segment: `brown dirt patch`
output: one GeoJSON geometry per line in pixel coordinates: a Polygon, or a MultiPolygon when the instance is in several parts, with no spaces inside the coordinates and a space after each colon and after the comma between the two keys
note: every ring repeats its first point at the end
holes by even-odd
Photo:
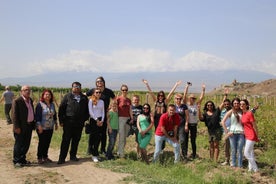
{"type": "MultiPolygon", "coordinates": [[[[59,154],[58,150],[49,149],[50,158],[56,162],[40,165],[34,163],[30,166],[21,168],[14,168],[12,161],[13,147],[14,141],[12,129],[12,125],[6,125],[6,122],[4,120],[0,120],[0,137],[1,135],[0,144],[0,183],[19,183],[17,184],[26,183],[30,184],[37,183],[65,183],[70,184],[95,183],[107,184],[116,183],[123,183],[123,178],[128,176],[128,174],[116,173],[109,170],[96,167],[94,163],[90,159],[86,158],[82,158],[79,162],[72,162],[68,161],[63,165],[57,165],[56,163],[59,154]]],[[[31,146],[27,155],[27,159],[32,162],[36,162],[37,136],[33,131],[33,137],[32,141],[31,146]]]]}

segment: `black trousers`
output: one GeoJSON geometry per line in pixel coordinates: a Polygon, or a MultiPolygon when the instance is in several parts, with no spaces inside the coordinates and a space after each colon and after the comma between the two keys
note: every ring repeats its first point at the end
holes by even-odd
{"type": "Polygon", "coordinates": [[[103,124],[102,128],[101,126],[100,129],[100,136],[101,152],[106,152],[107,135],[107,121],[106,119],[108,118],[105,118],[103,124]]]}
{"type": "Polygon", "coordinates": [[[4,106],[5,116],[8,123],[12,123],[10,115],[10,111],[11,111],[12,104],[5,104],[4,106]]]}
{"type": "Polygon", "coordinates": [[[27,129],[22,130],[21,128],[21,133],[19,134],[14,133],[15,142],[13,152],[13,162],[14,164],[19,163],[25,163],[26,161],[26,154],[28,151],[30,146],[32,134],[33,126],[28,124],[26,128],[27,129]]]}
{"type": "Polygon", "coordinates": [[[102,127],[97,126],[96,121],[92,118],[90,118],[91,132],[89,136],[89,144],[88,149],[89,153],[93,155],[94,156],[99,156],[99,150],[98,152],[100,142],[101,140],[102,127]]]}
{"type": "Polygon", "coordinates": [[[197,129],[197,125],[190,125],[189,123],[188,128],[188,132],[185,132],[184,130],[184,141],[182,147],[181,145],[182,149],[182,153],[184,157],[187,156],[188,149],[188,145],[189,133],[190,133],[191,142],[192,150],[192,156],[195,157],[196,155],[196,143],[197,129]]]}
{"type": "Polygon", "coordinates": [[[71,125],[74,123],[70,122],[65,122],[63,128],[62,142],[61,144],[60,151],[59,160],[64,160],[66,159],[70,144],[71,142],[70,154],[70,158],[74,158],[76,157],[78,148],[79,142],[80,141],[83,127],[81,126],[75,126],[71,125]]]}
{"type": "Polygon", "coordinates": [[[43,131],[40,135],[37,130],[37,132],[39,139],[37,151],[37,158],[40,159],[45,158],[43,159],[48,158],[48,151],[50,144],[53,133],[53,129],[48,129],[50,130],[43,130],[43,131]]]}

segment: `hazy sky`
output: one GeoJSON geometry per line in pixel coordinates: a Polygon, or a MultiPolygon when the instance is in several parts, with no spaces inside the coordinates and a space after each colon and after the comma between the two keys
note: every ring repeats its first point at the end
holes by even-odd
{"type": "Polygon", "coordinates": [[[0,78],[15,76],[27,76],[54,71],[102,71],[106,72],[172,71],[208,69],[212,70],[240,68],[261,71],[276,75],[276,0],[193,0],[189,1],[183,0],[100,0],[96,1],[90,0],[0,0],[0,78]]]}

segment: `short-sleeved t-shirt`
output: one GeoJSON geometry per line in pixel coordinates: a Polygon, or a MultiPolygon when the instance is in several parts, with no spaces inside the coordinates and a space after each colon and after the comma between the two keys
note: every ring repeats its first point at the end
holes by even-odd
{"type": "Polygon", "coordinates": [[[109,113],[110,121],[110,125],[112,129],[118,130],[119,124],[118,112],[111,111],[107,112],[109,113]]]}
{"type": "Polygon", "coordinates": [[[246,111],[248,112],[244,112],[242,115],[241,121],[244,128],[244,130],[245,138],[252,141],[256,141],[257,143],[258,139],[257,135],[253,127],[253,123],[255,120],[253,113],[250,111],[246,111]]]}
{"type": "Polygon", "coordinates": [[[221,128],[220,121],[220,114],[221,112],[219,108],[215,109],[212,115],[208,115],[206,111],[203,115],[203,120],[201,121],[204,121],[206,126],[207,126],[209,132],[214,132],[219,128],[221,128]]]}
{"type": "Polygon", "coordinates": [[[130,116],[131,100],[129,98],[125,98],[121,96],[120,95],[117,99],[118,109],[118,113],[119,117],[130,117],[130,116]]]}
{"type": "Polygon", "coordinates": [[[5,91],[2,95],[4,98],[5,104],[12,104],[12,101],[14,97],[14,93],[10,91],[5,91]]]}
{"type": "Polygon", "coordinates": [[[185,104],[181,104],[180,106],[175,105],[175,107],[176,111],[174,112],[178,113],[181,119],[180,121],[180,125],[185,125],[186,117],[185,111],[189,109],[188,108],[185,104]]]}
{"type": "Polygon", "coordinates": [[[164,134],[161,129],[162,126],[165,127],[165,128],[167,132],[169,131],[173,131],[175,126],[179,126],[180,124],[180,116],[176,113],[172,116],[168,117],[168,112],[163,114],[162,114],[160,118],[158,126],[156,130],[155,134],[159,136],[164,136],[164,134]]]}
{"type": "Polygon", "coordinates": [[[143,109],[142,105],[134,106],[133,104],[132,106],[131,109],[132,107],[133,121],[133,126],[137,127],[136,126],[138,125],[136,124],[138,115],[140,115],[142,113],[143,109]]]}

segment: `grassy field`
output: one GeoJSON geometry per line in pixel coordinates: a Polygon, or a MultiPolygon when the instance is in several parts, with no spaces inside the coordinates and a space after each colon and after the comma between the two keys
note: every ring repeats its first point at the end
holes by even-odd
{"type": "MultiPolygon", "coordinates": [[[[257,163],[260,168],[260,173],[256,175],[247,172],[247,161],[244,159],[244,169],[235,170],[227,166],[221,166],[220,164],[212,162],[209,158],[208,141],[208,137],[205,125],[202,123],[199,124],[197,142],[199,158],[188,162],[181,162],[177,164],[173,164],[173,154],[171,146],[167,144],[164,152],[160,159],[160,163],[147,165],[139,160],[137,160],[135,145],[134,136],[127,138],[126,152],[127,152],[125,159],[118,159],[111,161],[104,161],[99,163],[98,166],[102,168],[106,168],[116,172],[128,173],[133,174],[125,179],[125,183],[211,183],[272,183],[276,181],[275,167],[276,163],[276,134],[275,132],[276,128],[275,105],[261,98],[256,100],[259,102],[263,102],[256,114],[256,118],[258,122],[259,134],[261,138],[261,142],[255,145],[255,150],[257,163]]],[[[86,152],[88,135],[84,133],[80,142],[78,155],[81,157],[89,157],[86,152]]],[[[62,129],[55,132],[52,140],[51,147],[58,150],[61,142],[62,129]]],[[[142,105],[146,101],[152,104],[151,98],[144,92],[129,92],[129,98],[134,94],[140,95],[142,105]]],[[[147,149],[151,160],[152,159],[154,148],[154,137],[153,137],[150,144],[147,149]]],[[[204,100],[213,100],[216,104],[220,103],[222,96],[214,96],[210,97],[206,96],[204,100]]],[[[0,106],[0,118],[4,119],[3,105],[0,106]]],[[[63,94],[55,93],[58,103],[63,94]]],[[[220,154],[220,161],[224,162],[224,155],[222,151],[220,154]]],[[[33,94],[34,99],[38,99],[38,93],[33,94]]],[[[221,148],[223,145],[223,140],[221,143],[221,148]]],[[[189,144],[189,152],[191,147],[189,144]]]]}

